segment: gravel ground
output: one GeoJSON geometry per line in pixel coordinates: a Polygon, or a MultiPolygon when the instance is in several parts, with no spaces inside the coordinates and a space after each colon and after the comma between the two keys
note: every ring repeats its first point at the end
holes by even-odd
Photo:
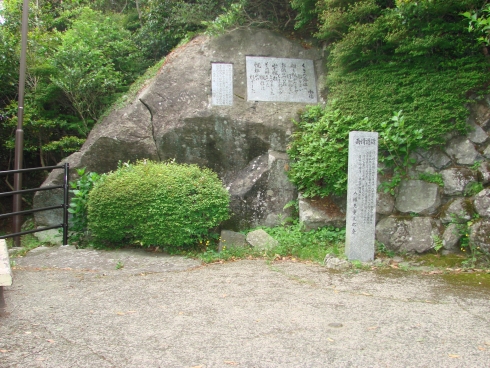
{"type": "Polygon", "coordinates": [[[195,260],[138,251],[110,251],[77,250],[72,247],[37,248],[15,262],[13,286],[5,288],[6,312],[0,319],[0,367],[182,367],[186,368],[243,367],[490,367],[490,288],[483,286],[464,286],[447,282],[439,275],[424,275],[419,273],[362,271],[333,272],[320,265],[288,261],[246,260],[222,264],[202,265],[195,260]]]}

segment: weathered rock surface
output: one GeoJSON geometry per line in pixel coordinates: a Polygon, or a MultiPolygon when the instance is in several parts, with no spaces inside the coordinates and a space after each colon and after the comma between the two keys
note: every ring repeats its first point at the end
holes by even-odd
{"type": "Polygon", "coordinates": [[[469,117],[468,122],[467,122],[470,128],[467,136],[470,141],[474,143],[481,144],[485,142],[488,138],[488,136],[485,131],[481,128],[481,126],[475,123],[474,119],[470,118],[469,117]]]}
{"type": "Polygon", "coordinates": [[[275,247],[279,245],[278,241],[272,237],[263,230],[259,229],[248,233],[246,237],[246,240],[251,246],[260,250],[268,250],[275,247]]]}
{"type": "Polygon", "coordinates": [[[446,147],[446,153],[450,155],[454,159],[457,164],[466,165],[470,165],[474,163],[480,156],[474,146],[468,138],[464,137],[456,137],[449,141],[446,147]]]}
{"type": "Polygon", "coordinates": [[[440,193],[440,187],[436,184],[427,182],[420,180],[403,180],[400,184],[398,193],[395,204],[397,210],[403,213],[413,213],[425,215],[434,213],[438,208],[441,202],[440,193]]]}
{"type": "Polygon", "coordinates": [[[330,226],[341,227],[345,226],[346,218],[346,200],[341,198],[332,197],[320,198],[306,198],[299,196],[299,216],[300,222],[304,225],[304,229],[307,231],[319,228],[325,226],[330,226]]]}
{"type": "Polygon", "coordinates": [[[324,263],[325,267],[329,269],[340,270],[345,270],[351,267],[351,264],[347,260],[338,258],[333,255],[329,254],[327,254],[324,259],[324,263]]]}
{"type": "Polygon", "coordinates": [[[486,217],[486,218],[490,217],[490,189],[485,189],[481,191],[474,197],[473,205],[474,203],[474,207],[478,214],[482,217],[486,217]]]}
{"type": "Polygon", "coordinates": [[[444,194],[452,196],[453,195],[462,195],[466,186],[472,182],[476,182],[477,178],[475,174],[469,169],[465,168],[452,168],[441,171],[444,183],[444,194]]]}
{"type": "Polygon", "coordinates": [[[379,192],[377,193],[376,212],[377,214],[386,215],[390,215],[393,211],[395,204],[395,200],[394,196],[389,193],[379,192]]]}
{"type": "Polygon", "coordinates": [[[478,168],[478,178],[482,183],[483,184],[488,184],[490,181],[490,164],[487,162],[481,162],[479,167],[478,168]]]}
{"type": "MultiPolygon", "coordinates": [[[[164,66],[131,103],[114,111],[94,128],[80,152],[67,158],[72,168],[87,167],[88,171],[105,172],[115,169],[118,162],[139,159],[165,160],[174,159],[180,163],[190,163],[211,168],[221,177],[232,195],[233,218],[227,223],[228,229],[237,230],[262,225],[274,225],[288,213],[281,210],[296,194],[286,175],[287,168],[286,145],[293,128],[292,120],[305,103],[246,101],[247,89],[245,55],[313,60],[317,76],[321,81],[324,65],[320,50],[313,48],[306,49],[300,44],[271,31],[255,29],[251,30],[237,30],[216,38],[200,36],[168,55],[164,66]],[[213,62],[233,63],[233,106],[212,106],[211,75],[211,66],[213,62]]],[[[37,207],[41,207],[43,202],[52,200],[37,194],[35,201],[37,207]]],[[[51,220],[36,217],[37,225],[49,225],[51,220]]],[[[52,173],[47,182],[59,180],[59,174],[52,173]]]]}
{"type": "Polygon", "coordinates": [[[434,247],[434,236],[440,236],[440,221],[429,217],[416,217],[412,218],[391,216],[379,221],[376,227],[376,239],[385,245],[389,249],[396,251],[414,252],[421,253],[425,252],[434,247]]]}
{"type": "Polygon", "coordinates": [[[475,223],[472,227],[470,231],[470,238],[469,240],[472,245],[485,251],[490,252],[490,220],[483,220],[475,223]]]}
{"type": "Polygon", "coordinates": [[[434,168],[439,169],[447,168],[446,167],[451,164],[451,160],[449,156],[439,149],[434,148],[427,151],[419,149],[414,154],[418,157],[418,161],[422,163],[426,162],[433,166],[434,168]]]}
{"type": "Polygon", "coordinates": [[[234,248],[245,248],[250,247],[246,240],[246,236],[244,234],[232,231],[226,230],[222,230],[220,236],[219,246],[218,251],[220,252],[226,247],[227,249],[234,248]]]}
{"type": "Polygon", "coordinates": [[[440,219],[443,223],[457,222],[462,223],[470,220],[473,212],[473,208],[472,204],[470,200],[465,198],[460,197],[449,201],[443,208],[441,212],[440,219]]]}
{"type": "Polygon", "coordinates": [[[453,223],[448,225],[444,231],[442,238],[443,244],[444,249],[449,250],[447,251],[455,252],[459,251],[459,242],[461,238],[461,234],[458,232],[457,225],[453,223]]]}

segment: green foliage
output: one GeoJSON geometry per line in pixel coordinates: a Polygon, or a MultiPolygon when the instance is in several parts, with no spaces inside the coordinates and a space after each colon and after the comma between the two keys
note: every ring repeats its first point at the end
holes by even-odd
{"type": "Polygon", "coordinates": [[[206,25],[202,22],[210,22],[222,13],[226,13],[228,6],[234,2],[227,0],[197,0],[192,2],[180,0],[148,0],[145,7],[140,9],[140,16],[141,26],[135,33],[135,38],[146,59],[157,60],[169,53],[182,39],[186,38],[188,33],[194,33],[204,29],[206,25]]]}
{"type": "Polygon", "coordinates": [[[357,121],[350,116],[346,116],[338,109],[336,104],[332,103],[323,108],[319,106],[313,106],[306,109],[300,116],[300,121],[295,121],[296,129],[292,136],[293,140],[289,146],[288,153],[291,160],[290,170],[288,174],[290,179],[305,196],[326,196],[330,194],[341,195],[346,192],[347,177],[348,143],[348,135],[351,130],[371,130],[368,119],[357,121]]]}
{"type": "Polygon", "coordinates": [[[245,9],[244,8],[248,0],[241,0],[241,1],[230,5],[230,8],[225,12],[221,14],[212,21],[203,21],[202,24],[206,26],[206,33],[210,35],[216,35],[223,34],[227,30],[243,25],[247,22],[245,9]]]}
{"type": "Polygon", "coordinates": [[[194,165],[179,165],[173,162],[159,163],[148,161],[142,161],[135,164],[124,164],[117,170],[104,176],[98,185],[89,193],[88,210],[89,229],[97,243],[117,247],[129,244],[139,244],[143,246],[164,246],[179,247],[190,246],[208,235],[209,230],[228,218],[229,195],[216,174],[208,169],[201,169],[194,165]]]}
{"type": "Polygon", "coordinates": [[[380,160],[385,166],[393,171],[392,179],[381,184],[381,190],[393,193],[395,188],[406,174],[408,167],[414,162],[409,156],[414,149],[420,146],[423,131],[406,123],[401,111],[393,115],[390,121],[375,125],[366,118],[359,121],[350,116],[345,116],[338,110],[333,110],[338,104],[334,102],[327,105],[324,109],[318,106],[311,107],[301,114],[299,122],[295,122],[297,129],[292,136],[293,140],[289,147],[288,154],[292,160],[289,175],[290,180],[308,197],[313,196],[344,195],[347,189],[347,175],[349,132],[358,130],[365,131],[377,130],[379,132],[380,160]]]}
{"type": "Polygon", "coordinates": [[[297,222],[292,225],[278,226],[273,228],[263,227],[261,228],[279,242],[279,245],[269,250],[258,250],[252,247],[248,248],[239,247],[225,248],[219,253],[213,245],[206,247],[203,251],[187,253],[190,256],[198,258],[207,263],[247,258],[265,257],[273,260],[285,258],[294,258],[322,263],[327,253],[333,254],[338,256],[342,255],[345,239],[345,229],[330,227],[321,228],[307,232],[303,231],[302,226],[297,222]]]}
{"type": "Polygon", "coordinates": [[[368,0],[324,0],[314,3],[308,0],[293,0],[293,7],[299,11],[297,27],[306,26],[304,20],[318,20],[318,30],[315,36],[328,44],[328,74],[326,82],[329,93],[329,102],[323,111],[318,107],[311,108],[301,115],[289,152],[293,160],[290,178],[297,187],[309,195],[345,194],[347,167],[347,135],[349,130],[379,131],[380,137],[380,159],[391,172],[391,179],[382,184],[382,190],[392,193],[411,165],[410,152],[417,148],[428,148],[444,143],[445,134],[452,132],[467,133],[468,92],[486,93],[484,87],[490,78],[487,61],[465,28],[460,13],[481,8],[484,2],[476,0],[419,1],[405,0],[396,1],[368,0]],[[341,115],[333,118],[345,126],[337,130],[334,124],[329,123],[335,110],[341,115]],[[335,107],[331,106],[331,100],[335,100],[335,107]]]}
{"type": "Polygon", "coordinates": [[[73,196],[70,201],[68,212],[72,214],[72,217],[70,223],[70,241],[77,242],[79,247],[84,246],[87,235],[88,221],[87,215],[88,209],[88,197],[90,192],[101,178],[101,176],[94,172],[87,173],[85,168],[77,169],[77,173],[80,179],[69,183],[73,196]]]}
{"type": "Polygon", "coordinates": [[[296,21],[295,25],[295,29],[302,29],[300,28],[315,26],[317,19],[317,15],[316,6],[317,0],[291,0],[291,7],[297,11],[298,13],[295,19],[296,21]]]}
{"type": "Polygon", "coordinates": [[[486,4],[480,11],[472,11],[474,12],[467,11],[461,14],[469,20],[468,31],[471,32],[476,32],[476,40],[480,43],[489,46],[490,44],[490,20],[489,16],[490,12],[490,4],[486,4]]]}
{"type": "Polygon", "coordinates": [[[442,175],[443,174],[436,173],[438,174],[424,173],[420,173],[419,175],[419,179],[427,182],[436,184],[440,186],[440,187],[444,187],[444,181],[442,175]]]}
{"type": "Polygon", "coordinates": [[[88,8],[84,8],[69,30],[60,35],[61,43],[52,59],[53,71],[51,78],[53,83],[63,91],[82,121],[81,132],[86,135],[104,108],[114,101],[121,87],[126,85],[133,80],[140,70],[141,59],[128,31],[124,30],[115,17],[109,17],[88,8]]]}
{"type": "Polygon", "coordinates": [[[380,161],[384,163],[387,167],[394,168],[408,168],[415,161],[409,156],[416,148],[420,147],[420,142],[423,136],[422,133],[424,129],[417,129],[412,125],[404,123],[406,122],[401,110],[397,113],[394,113],[390,122],[382,122],[380,125],[379,139],[380,145],[385,152],[385,154],[380,156],[380,161]]]}
{"type": "Polygon", "coordinates": [[[395,252],[394,251],[389,249],[382,243],[378,241],[376,241],[375,244],[376,248],[376,252],[377,254],[391,258],[392,258],[395,256],[395,252]]]}
{"type": "Polygon", "coordinates": [[[262,228],[266,232],[279,242],[278,246],[272,249],[269,253],[275,256],[292,257],[319,262],[323,262],[326,254],[330,253],[338,256],[342,254],[345,240],[345,229],[341,229],[329,226],[306,232],[302,230],[302,224],[294,224],[290,226],[280,226],[272,228],[262,228]]]}
{"type": "Polygon", "coordinates": [[[443,240],[440,236],[434,235],[433,238],[434,245],[433,248],[437,254],[443,247],[444,247],[443,240]]]}
{"type": "Polygon", "coordinates": [[[471,182],[465,187],[464,192],[463,194],[468,197],[474,196],[484,189],[483,184],[480,182],[471,182]]]}

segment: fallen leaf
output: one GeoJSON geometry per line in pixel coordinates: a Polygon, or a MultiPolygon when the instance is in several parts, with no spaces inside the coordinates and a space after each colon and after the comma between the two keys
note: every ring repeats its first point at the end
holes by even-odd
{"type": "Polygon", "coordinates": [[[361,294],[367,296],[371,296],[373,295],[366,292],[362,292],[361,294]]]}
{"type": "Polygon", "coordinates": [[[372,326],[367,328],[370,330],[375,330],[379,327],[377,326],[372,326]]]}
{"type": "Polygon", "coordinates": [[[126,314],[123,312],[118,312],[115,314],[120,315],[121,315],[121,316],[126,314]]]}
{"type": "Polygon", "coordinates": [[[31,334],[33,332],[29,331],[26,331],[25,334],[31,334]]]}
{"type": "Polygon", "coordinates": [[[490,346],[490,341],[486,341],[485,344],[486,345],[490,346]]]}
{"type": "Polygon", "coordinates": [[[36,357],[36,361],[43,361],[46,359],[42,357],[38,357],[37,359],[36,357]]]}
{"type": "Polygon", "coordinates": [[[485,351],[486,349],[486,348],[479,346],[478,345],[478,349],[481,351],[485,351]]]}
{"type": "Polygon", "coordinates": [[[227,294],[223,294],[222,296],[223,298],[227,297],[227,294]]]}
{"type": "Polygon", "coordinates": [[[48,339],[45,341],[52,343],[54,343],[56,341],[52,339],[48,339]]]}
{"type": "Polygon", "coordinates": [[[239,365],[239,364],[238,362],[230,361],[224,361],[225,364],[232,365],[239,365]]]}
{"type": "Polygon", "coordinates": [[[460,358],[460,356],[455,354],[449,354],[447,355],[451,358],[460,358]]]}
{"type": "Polygon", "coordinates": [[[185,312],[181,311],[180,310],[179,315],[183,315],[183,313],[185,312]]]}
{"type": "Polygon", "coordinates": [[[334,342],[336,340],[329,338],[326,339],[330,342],[334,342]]]}
{"type": "Polygon", "coordinates": [[[6,353],[9,351],[5,349],[0,349],[0,353],[6,353]]]}
{"type": "Polygon", "coordinates": [[[443,272],[440,270],[436,270],[428,272],[429,275],[437,274],[441,274],[443,272]]]}

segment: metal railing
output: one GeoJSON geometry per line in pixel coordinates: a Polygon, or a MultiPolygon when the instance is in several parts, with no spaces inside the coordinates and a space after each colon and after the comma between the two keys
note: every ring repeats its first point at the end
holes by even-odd
{"type": "Polygon", "coordinates": [[[63,221],[61,224],[32,230],[18,232],[0,236],[0,239],[3,239],[12,237],[16,237],[27,234],[49,230],[59,228],[63,228],[63,245],[67,245],[68,241],[68,184],[69,164],[65,163],[64,165],[59,166],[43,167],[27,169],[0,171],[0,176],[5,175],[19,173],[25,173],[44,170],[64,169],[64,178],[63,185],[46,186],[44,187],[6,192],[1,192],[0,197],[12,196],[17,194],[21,194],[58,189],[62,188],[64,190],[63,203],[59,205],[52,206],[22,211],[13,212],[5,214],[0,214],[0,219],[43,211],[58,209],[63,209],[63,221]]]}

